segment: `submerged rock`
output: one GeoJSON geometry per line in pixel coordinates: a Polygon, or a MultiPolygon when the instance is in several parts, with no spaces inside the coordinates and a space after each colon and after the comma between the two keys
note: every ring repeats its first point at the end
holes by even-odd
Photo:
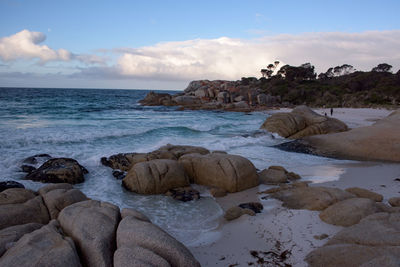
{"type": "Polygon", "coordinates": [[[263,209],[263,205],[259,202],[248,202],[250,203],[245,203],[239,204],[239,208],[240,207],[244,209],[249,209],[255,212],[256,213],[261,213],[261,212],[263,209]]]}
{"type": "Polygon", "coordinates": [[[176,188],[168,190],[165,194],[167,196],[171,196],[173,199],[185,202],[189,201],[196,200],[200,199],[200,192],[190,187],[179,187],[181,188],[176,188]]]}
{"type": "Polygon", "coordinates": [[[54,158],[47,161],[41,166],[36,170],[27,175],[25,179],[47,183],[72,183],[70,184],[80,183],[84,181],[84,175],[89,172],[75,160],[68,158],[54,158]]]}

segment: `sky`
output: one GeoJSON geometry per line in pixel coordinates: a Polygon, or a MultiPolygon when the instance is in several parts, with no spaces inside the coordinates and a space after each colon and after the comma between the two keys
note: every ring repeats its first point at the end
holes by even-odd
{"type": "Polygon", "coordinates": [[[394,72],[400,68],[400,0],[363,1],[355,0],[349,1],[291,0],[269,1],[265,0],[175,1],[168,0],[124,1],[84,1],[0,0],[0,87],[98,88],[139,89],[184,89],[191,80],[206,79],[220,79],[235,80],[248,76],[261,77],[260,70],[278,59],[282,64],[299,65],[310,61],[318,72],[324,72],[330,67],[350,63],[358,70],[366,71],[383,62],[393,65],[394,72]]]}

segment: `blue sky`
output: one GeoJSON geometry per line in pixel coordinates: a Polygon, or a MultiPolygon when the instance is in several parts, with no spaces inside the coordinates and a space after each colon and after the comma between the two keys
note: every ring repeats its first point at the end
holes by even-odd
{"type": "Polygon", "coordinates": [[[354,61],[349,63],[360,69],[366,69],[387,59],[395,67],[400,67],[398,45],[400,22],[398,14],[400,1],[331,1],[328,5],[327,1],[261,1],[257,0],[241,1],[45,1],[22,1],[0,0],[0,70],[0,86],[93,87],[182,89],[190,79],[216,78],[239,79],[243,75],[257,76],[259,68],[275,59],[294,65],[310,60],[321,71],[331,65],[340,64],[337,56],[354,61]],[[310,58],[296,56],[299,52],[310,58]],[[316,49],[324,52],[316,53],[316,49]],[[388,49],[392,50],[389,57],[388,49]],[[334,56],[327,57],[327,53],[334,56]]]}

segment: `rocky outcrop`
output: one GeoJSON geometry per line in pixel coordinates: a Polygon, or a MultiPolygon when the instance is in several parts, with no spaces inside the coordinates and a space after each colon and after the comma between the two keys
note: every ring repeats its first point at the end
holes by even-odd
{"type": "Polygon", "coordinates": [[[341,132],[349,130],[346,124],[336,119],[320,115],[316,113],[306,106],[298,106],[289,113],[276,113],[267,118],[261,127],[261,128],[273,133],[276,133],[285,138],[296,139],[307,136],[324,134],[341,132]]]}
{"type": "Polygon", "coordinates": [[[103,157],[101,161],[103,165],[110,167],[113,169],[118,169],[123,171],[127,171],[133,166],[137,163],[159,159],[166,159],[177,160],[183,155],[192,153],[207,154],[210,152],[206,149],[201,147],[191,146],[187,146],[175,145],[167,144],[154,151],[147,153],[122,153],[110,156],[109,158],[103,157]]]}
{"type": "Polygon", "coordinates": [[[36,266],[49,266],[70,267],[81,266],[78,254],[77,254],[74,243],[69,237],[64,236],[57,221],[53,220],[53,221],[39,229],[25,235],[20,239],[9,249],[6,252],[0,259],[0,266],[8,267],[17,266],[25,267],[36,266]]]}
{"type": "Polygon", "coordinates": [[[344,159],[367,160],[389,161],[400,162],[400,134],[400,110],[397,110],[384,119],[377,121],[374,125],[356,128],[346,132],[336,133],[325,135],[312,136],[306,137],[296,142],[283,144],[276,147],[285,150],[299,152],[344,159]]]}
{"type": "Polygon", "coordinates": [[[68,183],[73,184],[80,183],[84,181],[84,175],[89,172],[75,160],[68,158],[54,158],[47,161],[41,166],[37,169],[26,176],[25,179],[47,183],[68,183]]]}
{"type": "Polygon", "coordinates": [[[155,106],[168,104],[171,100],[171,95],[166,93],[158,93],[151,91],[153,92],[148,93],[144,99],[140,101],[139,101],[142,105],[151,106],[155,106]]]}
{"type": "Polygon", "coordinates": [[[271,194],[271,197],[275,198],[283,202],[283,206],[294,209],[322,210],[323,210],[337,202],[347,199],[355,197],[354,195],[347,192],[343,190],[337,188],[321,187],[293,187],[288,189],[279,191],[271,194]]]}
{"type": "Polygon", "coordinates": [[[170,189],[181,187],[189,186],[189,181],[182,164],[175,160],[159,159],[158,160],[154,160],[135,164],[128,172],[122,182],[124,187],[129,190],[141,194],[161,194],[165,193],[170,189]]]}
{"type": "Polygon", "coordinates": [[[123,218],[118,227],[117,232],[117,250],[114,255],[114,267],[137,266],[200,266],[189,250],[180,243],[154,224],[144,221],[128,215],[123,218]]]}
{"type": "Polygon", "coordinates": [[[318,248],[307,255],[305,259],[311,267],[318,266],[325,266],[329,267],[338,266],[398,266],[400,259],[400,213],[376,213],[361,220],[358,224],[345,228],[338,233],[322,247],[318,248]]]}
{"type": "Polygon", "coordinates": [[[120,213],[118,207],[108,203],[92,200],[79,202],[62,209],[58,217],[61,226],[65,233],[73,239],[81,256],[81,259],[85,266],[107,267],[108,266],[112,266],[113,258],[113,252],[115,249],[115,235],[120,217],[120,213]]]}
{"type": "Polygon", "coordinates": [[[189,154],[182,156],[179,160],[183,165],[188,176],[189,174],[190,182],[193,183],[221,188],[231,193],[241,191],[258,185],[258,176],[254,165],[248,160],[240,156],[227,154],[215,153],[205,155],[195,154],[189,154]]]}
{"type": "Polygon", "coordinates": [[[344,226],[350,226],[355,224],[359,222],[363,218],[376,212],[380,211],[379,207],[376,202],[370,199],[364,198],[351,198],[336,203],[330,206],[321,212],[319,216],[321,220],[327,223],[335,225],[344,226]]]}

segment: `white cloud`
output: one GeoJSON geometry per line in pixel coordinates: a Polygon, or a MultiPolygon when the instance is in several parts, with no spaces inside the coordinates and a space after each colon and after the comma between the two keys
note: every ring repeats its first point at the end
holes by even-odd
{"type": "Polygon", "coordinates": [[[46,40],[46,35],[40,32],[32,32],[28,30],[23,30],[15,34],[7,37],[0,38],[0,58],[4,61],[12,61],[20,59],[39,59],[42,64],[49,61],[67,61],[76,60],[88,64],[104,64],[104,59],[96,55],[75,54],[65,49],[54,50],[46,45],[41,44],[46,40]]]}
{"type": "Polygon", "coordinates": [[[372,31],[360,33],[309,33],[294,35],[284,34],[273,36],[268,36],[254,40],[235,39],[224,37],[216,39],[200,39],[177,42],[160,43],[153,46],[142,47],[137,49],[121,49],[122,54],[116,67],[122,75],[134,77],[175,79],[180,80],[203,79],[238,79],[244,76],[260,76],[259,70],[275,60],[279,60],[292,65],[299,65],[306,62],[311,62],[319,72],[324,71],[330,67],[347,63],[360,70],[369,70],[378,63],[387,62],[396,68],[400,67],[400,31],[372,31]]]}
{"type": "Polygon", "coordinates": [[[39,44],[45,41],[46,37],[43,33],[37,32],[33,32],[26,30],[22,31],[8,37],[0,38],[0,57],[5,61],[10,61],[18,59],[28,59],[39,58],[42,62],[58,60],[67,61],[71,59],[72,54],[68,51],[64,49],[53,50],[46,45],[41,45],[39,44]]]}

